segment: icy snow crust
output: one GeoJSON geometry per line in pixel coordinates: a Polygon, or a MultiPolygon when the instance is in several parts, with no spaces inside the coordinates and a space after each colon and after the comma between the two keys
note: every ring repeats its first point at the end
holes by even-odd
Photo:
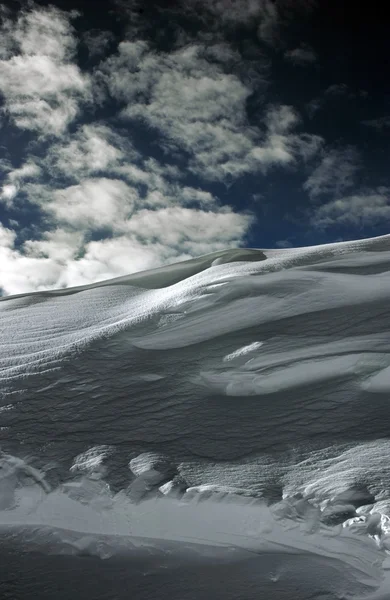
{"type": "MultiPolygon", "coordinates": [[[[301,565],[303,579],[308,558],[318,558],[319,598],[390,598],[388,571],[390,540],[389,394],[390,390],[390,235],[375,239],[288,250],[229,250],[160,269],[79,288],[49,291],[0,299],[0,443],[4,452],[0,459],[0,528],[3,535],[18,539],[23,546],[59,553],[91,554],[105,558],[152,548],[194,556],[199,560],[232,560],[253,553],[259,556],[284,555],[285,572],[264,574],[275,580],[275,594],[288,590],[288,564],[301,565]],[[109,472],[123,448],[128,452],[129,482],[111,485],[109,472]],[[55,483],[32,461],[18,458],[37,453],[40,467],[54,459],[64,470],[55,483]],[[81,450],[73,459],[63,450],[73,445],[81,450]]],[[[308,587],[307,598],[315,597],[308,587]]]]}

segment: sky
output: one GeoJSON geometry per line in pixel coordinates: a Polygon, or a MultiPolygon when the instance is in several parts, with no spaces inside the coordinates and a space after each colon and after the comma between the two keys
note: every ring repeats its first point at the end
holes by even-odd
{"type": "Polygon", "coordinates": [[[32,2],[11,0],[0,4],[0,295],[82,285],[229,248],[285,248],[377,236],[390,232],[390,182],[389,169],[390,97],[388,21],[376,4],[358,10],[356,2],[329,0],[163,0],[144,2],[140,0],[61,0],[32,2]]]}

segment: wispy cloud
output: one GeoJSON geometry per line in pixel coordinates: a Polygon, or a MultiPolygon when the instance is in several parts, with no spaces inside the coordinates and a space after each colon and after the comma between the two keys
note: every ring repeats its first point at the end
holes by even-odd
{"type": "MultiPolygon", "coordinates": [[[[240,187],[230,185],[242,179],[242,204],[251,205],[254,190],[259,192],[258,212],[266,213],[267,183],[275,171],[313,170],[303,186],[312,200],[329,200],[328,204],[317,207],[311,223],[325,228],[332,218],[335,223],[347,219],[340,203],[348,204],[363,219],[357,195],[352,195],[358,161],[354,148],[328,150],[322,137],[305,131],[305,124],[296,108],[267,93],[272,83],[273,56],[283,57],[296,65],[315,64],[316,53],[304,43],[296,48],[284,39],[284,31],[297,12],[310,10],[311,0],[180,0],[170,5],[159,3],[153,18],[162,18],[163,26],[154,32],[147,17],[153,9],[139,0],[112,0],[121,14],[129,17],[122,42],[105,31],[76,32],[72,24],[81,27],[74,14],[31,3],[14,18],[9,10],[3,19],[0,42],[0,87],[5,135],[16,135],[24,149],[3,154],[0,164],[1,183],[0,202],[4,218],[0,230],[0,286],[5,294],[89,283],[225,248],[245,245],[254,218],[230,191],[240,187]],[[247,32],[245,40],[238,39],[237,32],[247,32]],[[37,222],[26,222],[29,214],[36,216],[37,222]],[[180,30],[186,19],[192,25],[180,30]],[[256,181],[255,190],[245,183],[256,181]]],[[[349,94],[342,85],[325,90],[320,102],[338,101],[349,94]]],[[[387,207],[377,199],[385,194],[377,190],[365,196],[375,198],[377,212],[387,207]]],[[[290,238],[278,243],[286,248],[290,238]]]]}
{"type": "Polygon", "coordinates": [[[354,185],[355,179],[359,164],[359,158],[356,150],[349,146],[348,148],[336,149],[325,151],[318,165],[307,179],[303,186],[304,189],[312,199],[316,199],[322,196],[332,196],[339,195],[346,190],[354,185]]]}
{"type": "Polygon", "coordinates": [[[80,104],[90,98],[90,79],[82,73],[73,61],[76,49],[76,41],[70,21],[72,14],[66,14],[53,7],[45,9],[37,9],[21,13],[14,24],[7,19],[1,29],[0,91],[3,96],[7,113],[19,128],[35,131],[41,135],[61,135],[79,113],[80,104]]]}
{"type": "Polygon", "coordinates": [[[86,31],[82,37],[82,41],[87,48],[89,53],[89,57],[93,59],[99,58],[105,55],[106,52],[109,45],[114,42],[114,37],[111,31],[107,31],[95,30],[86,31]]]}
{"type": "MultiPolygon", "coordinates": [[[[206,212],[200,210],[176,207],[153,210],[142,209],[121,224],[122,234],[97,241],[89,241],[85,238],[87,230],[69,230],[70,223],[43,234],[42,239],[26,241],[22,247],[15,247],[15,232],[0,225],[0,259],[2,266],[0,277],[0,287],[5,294],[9,294],[85,284],[149,268],[226,248],[239,246],[252,220],[251,215],[239,215],[228,209],[206,212]]],[[[87,218],[85,211],[75,224],[78,228],[87,218]]]]}
{"type": "Polygon", "coordinates": [[[332,201],[317,208],[314,212],[312,218],[312,224],[317,227],[322,229],[338,226],[352,226],[356,228],[361,228],[367,226],[373,226],[390,219],[390,188],[380,188],[376,190],[370,190],[364,193],[348,196],[332,201]]]}
{"type": "Polygon", "coordinates": [[[181,0],[181,10],[187,11],[187,14],[195,14],[203,21],[204,25],[215,32],[222,29],[237,28],[237,26],[249,26],[257,30],[258,38],[265,43],[271,45],[278,39],[279,13],[277,4],[268,0],[181,0]]]}
{"type": "Polygon", "coordinates": [[[155,54],[145,42],[125,42],[120,45],[118,54],[107,61],[102,70],[112,95],[125,105],[122,112],[123,119],[139,121],[158,131],[161,135],[160,144],[166,147],[177,148],[184,152],[182,159],[188,158],[188,166],[196,174],[211,180],[223,180],[231,177],[235,178],[245,173],[265,170],[271,166],[292,163],[308,150],[309,145],[313,150],[319,140],[314,136],[301,137],[292,131],[300,122],[292,107],[271,107],[265,114],[263,129],[249,124],[246,109],[246,103],[253,90],[235,75],[225,72],[218,63],[207,60],[201,45],[192,45],[169,54],[155,54]]]}
{"type": "Polygon", "coordinates": [[[50,171],[71,178],[77,179],[105,172],[119,164],[124,160],[128,161],[136,159],[138,155],[130,140],[119,135],[111,128],[103,124],[95,123],[90,125],[82,125],[70,136],[63,136],[61,141],[52,145],[46,155],[45,164],[50,171]]]}
{"type": "Polygon", "coordinates": [[[287,239],[283,239],[285,240],[280,240],[275,243],[275,246],[280,249],[287,249],[293,247],[293,245],[291,241],[287,239]]]}
{"type": "Polygon", "coordinates": [[[284,55],[285,59],[297,66],[306,66],[315,63],[318,59],[317,55],[311,47],[307,45],[301,45],[301,46],[292,50],[286,51],[284,55]]]}
{"type": "Polygon", "coordinates": [[[20,167],[15,169],[8,166],[7,170],[8,172],[3,185],[0,191],[0,201],[9,207],[11,207],[21,187],[25,182],[33,180],[40,176],[41,172],[41,168],[31,160],[29,160],[20,167]]]}
{"type": "MultiPolygon", "coordinates": [[[[7,112],[17,127],[37,133],[35,143],[29,147],[24,162],[13,168],[10,160],[2,161],[3,182],[0,200],[16,214],[29,206],[40,212],[42,227],[38,233],[33,223],[30,235],[18,236],[17,222],[11,220],[16,230],[0,225],[0,288],[6,294],[83,284],[242,244],[253,218],[250,214],[236,212],[206,190],[188,185],[178,164],[162,163],[137,150],[126,131],[119,131],[107,122],[81,123],[71,129],[67,127],[88,98],[93,80],[82,73],[75,63],[76,41],[68,16],[54,8],[35,8],[23,14],[13,23],[10,19],[4,27],[3,50],[0,66],[1,84],[7,112]]],[[[191,55],[182,54],[179,61],[168,55],[161,59],[149,51],[147,44],[140,42],[129,46],[134,55],[126,54],[122,73],[120,53],[107,63],[115,67],[111,72],[96,71],[98,81],[103,72],[113,90],[125,79],[125,91],[131,88],[133,105],[151,104],[150,89],[160,83],[158,93],[168,92],[169,82],[194,77],[202,90],[200,96],[189,85],[187,107],[193,104],[197,122],[233,118],[229,98],[222,99],[216,108],[208,105],[208,98],[234,90],[233,108],[241,110],[241,120],[246,121],[242,101],[249,93],[237,78],[227,76],[216,66],[213,77],[191,75],[191,55]]],[[[232,59],[221,44],[215,51],[217,64],[232,59]]],[[[183,113],[176,101],[174,108],[184,122],[183,113]]],[[[185,91],[179,87],[181,99],[185,99],[185,91]]],[[[175,120],[173,110],[167,120],[175,120]]],[[[199,58],[199,65],[209,63],[199,58]]],[[[171,132],[165,120],[165,131],[171,132]]]]}
{"type": "Polygon", "coordinates": [[[181,8],[201,19],[207,28],[216,32],[226,31],[244,26],[256,30],[258,39],[264,46],[275,47],[283,46],[283,31],[288,23],[295,17],[301,18],[312,10],[317,4],[316,0],[215,0],[181,0],[180,4],[181,8]]]}
{"type": "Polygon", "coordinates": [[[312,99],[306,106],[307,111],[310,117],[313,117],[318,111],[327,107],[328,106],[332,106],[336,103],[355,101],[367,99],[368,95],[367,91],[363,89],[355,90],[351,89],[347,84],[342,82],[338,83],[332,84],[326,88],[322,94],[312,99]]]}
{"type": "Polygon", "coordinates": [[[360,121],[364,125],[372,128],[379,132],[383,132],[389,129],[390,127],[390,116],[385,116],[374,119],[360,121]]]}

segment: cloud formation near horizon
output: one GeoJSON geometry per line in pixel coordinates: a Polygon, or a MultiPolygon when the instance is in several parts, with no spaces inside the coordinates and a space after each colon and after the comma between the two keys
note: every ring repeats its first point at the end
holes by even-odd
{"type": "MultiPolygon", "coordinates": [[[[296,11],[305,14],[314,8],[310,1],[293,4],[263,0],[213,0],[184,0],[159,13],[164,23],[152,38],[139,3],[116,1],[112,4],[128,22],[121,34],[100,28],[82,29],[79,13],[31,4],[26,9],[5,13],[0,34],[0,91],[2,102],[0,124],[6,144],[0,158],[0,291],[9,294],[89,283],[231,247],[243,246],[260,223],[256,205],[240,195],[250,181],[253,199],[264,198],[263,187],[292,173],[306,174],[300,191],[315,205],[307,210],[307,223],[322,229],[332,223],[375,222],[374,213],[386,215],[386,194],[366,186],[366,194],[377,210],[362,211],[355,181],[360,155],[351,144],[328,145],[322,134],[306,130],[304,116],[291,102],[267,93],[273,84],[272,53],[280,54],[292,68],[316,63],[321,59],[310,45],[288,46],[282,35],[296,11]],[[345,206],[354,207],[356,219],[347,219],[345,206]],[[181,25],[185,18],[193,27],[181,25]]],[[[336,91],[325,90],[323,98],[336,97],[336,91]]]]}
{"type": "MultiPolygon", "coordinates": [[[[67,287],[144,269],[241,244],[252,219],[249,214],[237,214],[228,206],[221,206],[211,193],[183,184],[179,168],[141,155],[128,137],[119,132],[117,127],[97,121],[85,125],[78,120],[83,102],[90,102],[94,78],[102,80],[102,73],[107,74],[107,84],[122,75],[116,56],[111,59],[111,70],[104,62],[97,73],[83,73],[74,61],[77,48],[77,39],[71,21],[72,16],[54,8],[37,8],[21,13],[15,23],[8,22],[2,42],[2,59],[0,63],[1,90],[4,100],[3,111],[18,129],[36,133],[35,151],[28,152],[26,162],[15,169],[11,164],[4,164],[5,175],[1,196],[3,204],[17,212],[27,205],[37,207],[45,220],[37,238],[19,242],[16,230],[1,226],[1,265],[0,285],[5,294],[57,287],[67,287]],[[73,131],[68,130],[73,121],[73,131]]],[[[176,92],[183,88],[179,82],[176,92]]]]}

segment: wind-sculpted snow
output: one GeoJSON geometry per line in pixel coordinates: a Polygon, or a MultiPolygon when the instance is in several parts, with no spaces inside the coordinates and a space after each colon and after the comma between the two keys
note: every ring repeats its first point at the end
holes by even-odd
{"type": "Polygon", "coordinates": [[[79,288],[45,291],[0,300],[0,443],[4,454],[0,464],[0,528],[5,533],[18,531],[20,544],[53,552],[112,556],[118,553],[137,553],[141,547],[188,549],[189,556],[221,558],[235,561],[241,552],[261,562],[265,575],[250,598],[270,598],[269,581],[276,583],[272,597],[291,599],[291,566],[307,584],[300,598],[385,598],[390,588],[385,577],[390,546],[390,440],[390,236],[368,240],[289,250],[229,250],[151,271],[79,288]],[[311,593],[310,560],[319,591],[311,593]],[[288,576],[275,575],[276,563],[286,567],[288,576]],[[270,553],[274,567],[267,572],[270,553]]]}

